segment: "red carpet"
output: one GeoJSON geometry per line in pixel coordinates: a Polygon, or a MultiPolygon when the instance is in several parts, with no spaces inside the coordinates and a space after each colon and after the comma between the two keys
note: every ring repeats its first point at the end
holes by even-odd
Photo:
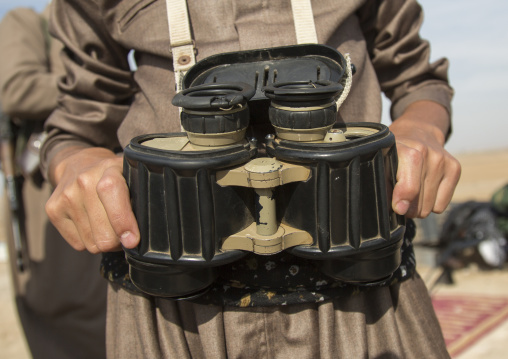
{"type": "Polygon", "coordinates": [[[473,295],[442,295],[436,294],[432,299],[435,310],[443,331],[448,350],[451,356],[455,357],[489,332],[506,319],[508,319],[508,298],[504,297],[485,297],[473,295]]]}

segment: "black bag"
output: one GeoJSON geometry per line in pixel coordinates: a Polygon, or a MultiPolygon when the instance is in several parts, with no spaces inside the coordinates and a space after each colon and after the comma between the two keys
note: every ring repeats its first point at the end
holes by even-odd
{"type": "Polygon", "coordinates": [[[444,268],[455,269],[465,267],[469,264],[476,263],[481,269],[499,268],[503,267],[506,261],[508,249],[507,242],[502,233],[496,224],[497,216],[497,212],[490,202],[483,202],[470,201],[457,205],[450,211],[442,227],[437,246],[439,250],[437,264],[444,268]]]}

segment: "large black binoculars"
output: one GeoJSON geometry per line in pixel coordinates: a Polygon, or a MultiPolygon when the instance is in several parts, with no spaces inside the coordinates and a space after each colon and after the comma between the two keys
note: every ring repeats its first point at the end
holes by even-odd
{"type": "Polygon", "coordinates": [[[262,255],[270,255],[283,251],[311,260],[326,275],[347,282],[365,284],[386,280],[400,265],[400,249],[405,229],[404,218],[391,210],[391,196],[396,177],[397,157],[394,137],[385,125],[374,123],[342,123],[337,120],[337,103],[343,96],[354,67],[336,50],[323,45],[298,45],[215,55],[198,62],[184,77],[183,90],[174,97],[172,103],[182,108],[181,121],[184,132],[148,134],[133,138],[124,151],[124,174],[129,187],[132,205],[142,235],[138,248],[125,249],[132,283],[143,292],[176,299],[193,297],[207,290],[218,276],[218,267],[239,260],[250,252],[262,255]]]}

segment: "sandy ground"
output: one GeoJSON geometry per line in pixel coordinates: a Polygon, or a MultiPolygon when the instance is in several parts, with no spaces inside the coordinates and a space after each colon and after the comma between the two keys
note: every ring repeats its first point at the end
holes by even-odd
{"type": "Polygon", "coordinates": [[[466,154],[460,154],[455,156],[460,162],[462,166],[462,175],[453,197],[452,202],[462,202],[468,200],[488,201],[495,190],[500,188],[508,182],[508,148],[505,150],[466,154]]]}
{"type": "Polygon", "coordinates": [[[4,196],[0,196],[0,201],[0,292],[0,359],[26,359],[31,358],[20,325],[15,306],[13,292],[12,283],[10,275],[10,267],[8,261],[6,244],[4,236],[5,230],[10,224],[5,221],[6,202],[4,196]]]}
{"type": "MultiPolygon", "coordinates": [[[[508,147],[506,150],[456,155],[462,165],[462,176],[452,201],[457,203],[469,200],[488,201],[493,192],[508,182],[508,147]]],[[[19,324],[12,294],[12,289],[6,255],[4,239],[1,234],[8,224],[3,222],[4,201],[0,201],[0,258],[0,359],[25,359],[30,358],[19,324]]],[[[477,293],[508,296],[508,278],[506,271],[483,272],[473,267],[459,271],[455,274],[456,284],[452,286],[444,285],[439,285],[434,289],[443,293],[449,292],[466,294],[477,293]]],[[[458,359],[475,359],[479,358],[494,359],[506,358],[506,342],[508,338],[508,320],[490,334],[461,355],[458,359]]],[[[432,270],[431,261],[425,260],[425,253],[417,253],[422,259],[419,269],[424,278],[428,278],[430,283],[432,277],[428,272],[432,270]]],[[[433,223],[440,223],[435,218],[433,223]]]]}

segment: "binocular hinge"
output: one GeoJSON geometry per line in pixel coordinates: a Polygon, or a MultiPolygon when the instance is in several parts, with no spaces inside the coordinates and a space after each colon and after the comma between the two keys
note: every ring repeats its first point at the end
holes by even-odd
{"type": "Polygon", "coordinates": [[[283,224],[278,224],[276,216],[277,211],[274,193],[274,187],[293,182],[309,180],[311,173],[310,169],[304,166],[285,163],[273,158],[264,157],[252,160],[246,164],[227,170],[216,172],[217,183],[222,186],[239,186],[255,189],[256,211],[255,215],[256,221],[244,230],[227,238],[223,244],[222,249],[240,249],[249,251],[259,254],[273,254],[293,246],[303,244],[312,244],[312,237],[307,232],[292,228],[283,224]]]}

